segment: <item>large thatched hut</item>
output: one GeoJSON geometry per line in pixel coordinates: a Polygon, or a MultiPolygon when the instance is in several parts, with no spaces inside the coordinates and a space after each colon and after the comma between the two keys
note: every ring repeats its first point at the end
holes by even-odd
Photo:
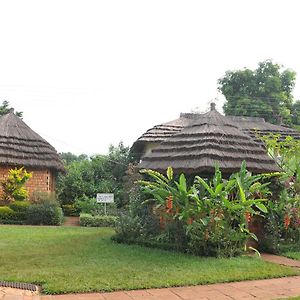
{"type": "MultiPolygon", "coordinates": [[[[161,143],[171,136],[178,133],[196,119],[200,117],[202,114],[194,113],[181,113],[179,118],[159,125],[156,125],[148,130],[137,139],[134,143],[131,150],[139,158],[149,153],[161,143]]],[[[291,136],[297,139],[300,139],[300,132],[294,129],[285,126],[277,125],[266,122],[263,118],[255,117],[233,116],[226,116],[226,118],[235,124],[245,133],[251,136],[255,141],[260,142],[260,141],[257,137],[258,132],[260,135],[279,134],[283,140],[287,136],[291,136]]]]}
{"type": "Polygon", "coordinates": [[[64,170],[63,164],[56,150],[44,139],[25,124],[24,121],[14,114],[13,109],[7,114],[0,117],[0,180],[3,180],[7,176],[9,169],[17,167],[25,167],[25,169],[33,174],[32,178],[28,181],[27,186],[29,192],[31,195],[34,191],[49,192],[53,192],[55,189],[55,179],[58,172],[64,170]]]}
{"type": "Polygon", "coordinates": [[[152,169],[160,171],[165,171],[170,165],[176,173],[183,172],[189,174],[197,174],[201,173],[210,174],[214,172],[215,165],[218,164],[224,173],[230,174],[239,170],[241,165],[242,161],[246,161],[248,169],[255,173],[279,171],[279,169],[273,160],[267,154],[263,146],[253,140],[251,136],[243,132],[237,124],[215,110],[215,105],[212,103],[211,111],[205,114],[199,115],[190,122],[180,131],[170,136],[149,152],[142,157],[139,167],[152,169]]]}

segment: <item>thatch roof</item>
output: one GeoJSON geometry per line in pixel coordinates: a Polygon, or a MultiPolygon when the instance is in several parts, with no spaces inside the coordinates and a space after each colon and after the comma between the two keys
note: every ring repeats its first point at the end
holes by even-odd
{"type": "MultiPolygon", "coordinates": [[[[287,127],[279,125],[275,125],[267,122],[263,118],[255,117],[233,116],[227,116],[227,118],[237,124],[244,132],[249,134],[254,137],[257,131],[261,135],[275,134],[279,134],[283,137],[290,136],[300,139],[300,132],[294,129],[287,127]]],[[[135,142],[133,146],[134,147],[147,142],[152,142],[159,143],[165,140],[169,137],[181,131],[185,127],[193,120],[199,117],[202,114],[192,113],[181,113],[179,118],[163,124],[156,125],[148,130],[141,136],[135,142]]]]}
{"type": "Polygon", "coordinates": [[[279,171],[279,169],[273,160],[266,154],[266,150],[259,144],[241,130],[238,125],[216,111],[212,105],[212,110],[197,117],[178,133],[174,134],[168,138],[150,153],[143,157],[139,167],[152,169],[160,171],[165,171],[170,165],[176,173],[182,172],[195,174],[196,173],[214,173],[214,165],[218,164],[224,173],[230,173],[239,171],[242,161],[246,161],[248,169],[255,173],[279,171]]]}
{"type": "Polygon", "coordinates": [[[47,168],[59,171],[64,171],[64,166],[56,150],[45,140],[28,126],[18,117],[11,110],[9,113],[0,117],[0,165],[21,166],[37,168],[47,168]]]}

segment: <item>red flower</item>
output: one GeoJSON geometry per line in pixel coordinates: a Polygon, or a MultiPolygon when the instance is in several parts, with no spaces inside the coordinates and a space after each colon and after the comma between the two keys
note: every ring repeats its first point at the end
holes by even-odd
{"type": "Polygon", "coordinates": [[[284,226],[286,230],[287,230],[289,226],[291,221],[289,216],[287,213],[284,218],[284,226]]]}

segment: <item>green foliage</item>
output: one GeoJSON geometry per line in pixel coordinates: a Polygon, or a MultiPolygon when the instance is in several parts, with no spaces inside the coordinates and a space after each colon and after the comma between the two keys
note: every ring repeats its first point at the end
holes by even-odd
{"type": "MultiPolygon", "coordinates": [[[[0,106],[0,116],[2,116],[8,113],[12,108],[10,106],[9,102],[5,100],[4,100],[0,106]]],[[[22,118],[23,112],[17,112],[15,113],[18,117],[22,118]]]]}
{"type": "Polygon", "coordinates": [[[79,216],[79,209],[74,205],[76,204],[65,204],[67,205],[62,205],[62,209],[64,214],[64,216],[79,216]]]}
{"type": "MultiPolygon", "coordinates": [[[[97,193],[114,193],[116,203],[119,207],[124,205],[123,179],[130,159],[129,148],[120,143],[117,147],[111,146],[108,155],[98,155],[88,158],[75,159],[66,166],[67,174],[60,174],[57,181],[57,192],[61,204],[73,204],[76,199],[84,197],[91,198],[95,197],[97,193]]],[[[73,158],[69,158],[71,161],[73,158]]]]}
{"type": "Polygon", "coordinates": [[[63,213],[61,207],[59,207],[58,203],[52,202],[45,202],[43,203],[30,205],[27,210],[27,216],[26,223],[30,225],[61,225],[63,221],[63,213]]]}
{"type": "Polygon", "coordinates": [[[118,218],[116,216],[106,215],[98,215],[94,216],[90,214],[87,214],[83,213],[81,214],[80,215],[80,225],[86,227],[114,227],[116,224],[118,218]]]}
{"type": "Polygon", "coordinates": [[[283,139],[278,135],[271,135],[262,137],[262,138],[270,154],[282,169],[284,171],[279,179],[279,189],[277,193],[278,196],[268,203],[268,214],[266,215],[265,228],[265,237],[263,246],[265,250],[276,253],[280,252],[283,245],[288,244],[300,244],[300,142],[289,136],[283,139]]]}
{"type": "Polygon", "coordinates": [[[82,154],[78,156],[70,152],[65,152],[67,153],[60,153],[60,156],[66,166],[67,166],[76,161],[78,162],[79,161],[88,160],[89,158],[86,154],[82,154]]]}
{"type": "Polygon", "coordinates": [[[296,73],[288,69],[282,70],[281,66],[272,62],[270,59],[259,63],[257,70],[246,69],[234,71],[227,71],[224,77],[218,80],[219,85],[219,89],[226,98],[226,102],[224,106],[224,111],[226,115],[261,117],[267,121],[276,124],[281,124],[281,122],[288,124],[298,124],[299,106],[297,102],[293,104],[293,97],[292,93],[295,85],[296,77],[296,73]]]}
{"type": "Polygon", "coordinates": [[[31,205],[28,207],[26,217],[26,223],[32,225],[61,225],[63,222],[63,217],[64,217],[62,209],[60,206],[55,193],[44,192],[40,192],[36,191],[33,195],[31,199],[31,205]]]}
{"type": "Polygon", "coordinates": [[[10,207],[6,206],[2,206],[1,208],[0,206],[0,223],[8,223],[6,222],[11,223],[9,222],[15,218],[15,213],[10,207]]]}
{"type": "Polygon", "coordinates": [[[251,175],[246,169],[247,164],[243,163],[239,172],[233,175],[228,179],[223,179],[221,172],[217,166],[213,179],[209,180],[196,176],[192,185],[188,184],[185,175],[181,174],[178,179],[174,179],[170,167],[167,171],[167,176],[152,170],[143,170],[142,173],[150,177],[151,181],[139,180],[140,184],[144,193],[155,202],[154,211],[160,217],[161,233],[155,238],[177,245],[177,249],[190,252],[197,255],[232,256],[239,254],[244,250],[246,241],[250,238],[257,239],[255,235],[249,232],[248,223],[254,215],[263,215],[268,211],[264,203],[271,194],[268,187],[269,183],[265,181],[269,178],[278,174],[251,175]]]}
{"type": "Polygon", "coordinates": [[[85,196],[80,197],[76,199],[74,204],[76,208],[79,212],[86,213],[91,213],[95,208],[97,204],[96,199],[97,198],[90,198],[84,195],[85,196]]]}
{"type": "Polygon", "coordinates": [[[28,199],[29,194],[28,193],[27,189],[25,187],[25,183],[32,177],[32,173],[28,173],[23,167],[19,169],[17,169],[17,168],[9,170],[9,172],[7,178],[1,182],[2,189],[3,193],[2,194],[2,198],[4,203],[9,203],[13,201],[20,201],[28,199]]]}
{"type": "Polygon", "coordinates": [[[21,223],[25,222],[27,215],[27,210],[30,205],[30,202],[26,201],[15,201],[11,203],[10,202],[9,206],[14,212],[14,218],[18,223],[23,222],[21,223]]]}

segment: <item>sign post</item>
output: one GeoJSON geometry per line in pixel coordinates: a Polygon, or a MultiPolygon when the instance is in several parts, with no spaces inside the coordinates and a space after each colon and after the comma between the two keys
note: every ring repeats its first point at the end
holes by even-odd
{"type": "Polygon", "coordinates": [[[104,203],[104,207],[105,215],[107,214],[107,210],[106,205],[108,203],[114,203],[114,194],[112,193],[97,193],[96,202],[99,203],[104,203]]]}

